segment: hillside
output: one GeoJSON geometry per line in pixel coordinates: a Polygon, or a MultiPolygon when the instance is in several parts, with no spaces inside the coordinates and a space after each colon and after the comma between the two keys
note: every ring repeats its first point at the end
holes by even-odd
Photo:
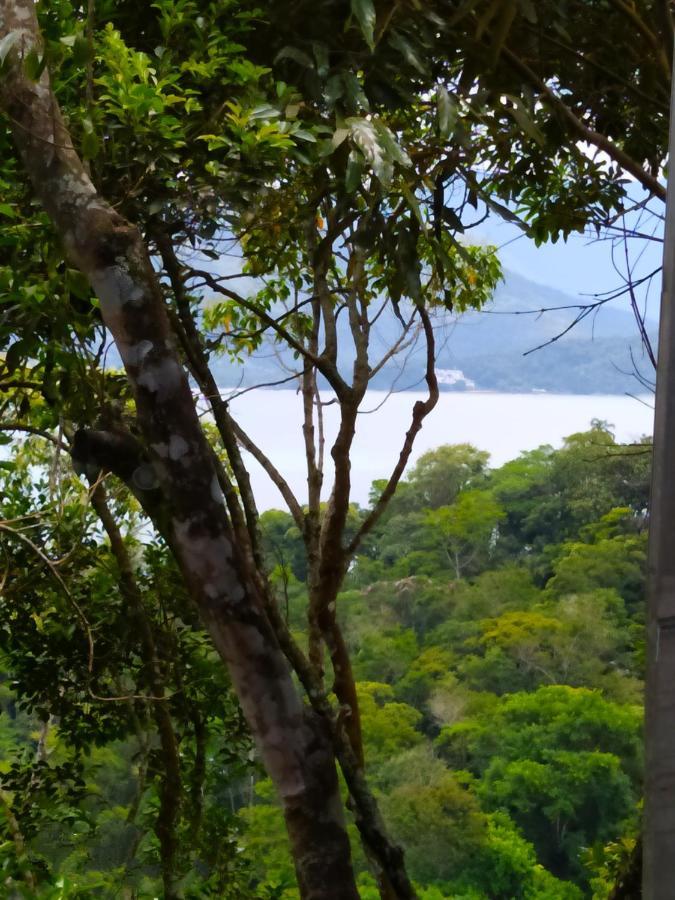
{"type": "MultiPolygon", "coordinates": [[[[506,271],[493,300],[485,310],[457,316],[448,315],[436,320],[437,362],[443,391],[472,389],[511,392],[545,391],[560,393],[598,393],[617,394],[640,392],[641,388],[632,373],[631,350],[643,373],[650,377],[649,363],[644,360],[633,315],[628,311],[612,307],[604,307],[578,324],[557,341],[531,353],[527,352],[557,337],[570,325],[576,314],[575,309],[554,309],[587,302],[550,287],[538,284],[512,271],[506,271]]],[[[222,386],[273,382],[288,374],[282,367],[292,368],[295,362],[290,353],[270,344],[242,366],[223,358],[215,366],[222,386]]],[[[386,390],[394,383],[401,389],[418,387],[423,376],[424,354],[420,346],[393,360],[379,372],[372,385],[386,390]]],[[[400,332],[399,322],[391,312],[379,317],[373,332],[374,357],[392,344],[400,332]]],[[[352,360],[348,351],[341,360],[341,368],[350,368],[352,360]]],[[[350,345],[346,332],[340,346],[350,345]]],[[[650,332],[655,335],[656,329],[652,322],[650,332]]]]}
{"type": "MultiPolygon", "coordinates": [[[[644,446],[618,444],[611,432],[598,423],[590,430],[568,436],[559,450],[544,446],[492,469],[486,452],[466,443],[436,447],[417,460],[355,557],[336,601],[340,636],[348,651],[360,716],[368,781],[394,840],[401,845],[420,900],[605,900],[633,860],[643,776],[641,735],[644,652],[643,629],[650,457],[644,446]]],[[[132,547],[141,572],[144,624],[172,654],[161,670],[168,703],[146,710],[142,627],[114,582],[114,558],[93,518],[83,541],[81,492],[64,492],[64,508],[48,507],[29,540],[50,541],[54,522],[71,524],[59,573],[75,596],[86,598],[96,652],[90,692],[82,691],[78,673],[88,671],[86,647],[68,601],[56,593],[25,540],[3,544],[12,575],[0,597],[0,764],[5,804],[15,818],[0,817],[2,887],[20,885],[23,871],[38,872],[40,891],[0,891],[0,896],[67,900],[120,898],[166,897],[159,883],[165,767],[170,747],[181,801],[175,812],[176,864],[188,900],[300,900],[281,807],[243,723],[232,689],[193,610],[165,547],[139,528],[132,547]],[[111,692],[123,677],[138,693],[115,704],[111,692]],[[159,707],[169,713],[160,720],[174,738],[162,744],[153,717],[159,707]]],[[[259,519],[263,560],[298,648],[307,649],[310,565],[301,533],[289,512],[268,509],[259,519]]],[[[50,483],[51,449],[31,438],[31,446],[14,446],[13,469],[0,468],[0,489],[15,520],[50,483]]],[[[381,899],[353,829],[355,866],[361,900],[381,899]]],[[[350,510],[351,528],[358,528],[373,508],[350,510]]],[[[118,496],[116,504],[134,526],[137,513],[118,496]]],[[[326,682],[335,683],[327,655],[326,682]]]]}

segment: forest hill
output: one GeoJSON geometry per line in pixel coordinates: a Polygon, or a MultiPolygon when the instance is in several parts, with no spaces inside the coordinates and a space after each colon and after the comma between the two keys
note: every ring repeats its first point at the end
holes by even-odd
{"type": "MultiPolygon", "coordinates": [[[[606,897],[631,856],[640,800],[644,586],[650,446],[617,444],[608,426],[596,422],[589,431],[568,437],[559,451],[543,446],[492,470],[487,453],[466,444],[440,447],[419,458],[348,572],[339,607],[357,681],[369,778],[423,900],[518,898],[549,900],[606,897]]],[[[0,639],[3,670],[0,727],[4,799],[13,814],[3,819],[5,873],[25,883],[27,871],[49,896],[113,896],[123,883],[134,897],[160,891],[157,803],[167,761],[159,743],[144,680],[138,630],[128,629],[129,608],[113,587],[110,550],[81,500],[82,486],[64,476],[58,505],[47,506],[29,534],[34,548],[69,550],[59,569],[68,597],[25,540],[5,542],[13,577],[3,594],[0,639]],[[92,672],[70,601],[85,602],[96,650],[92,672]]],[[[176,818],[176,863],[188,897],[298,898],[280,807],[257,761],[230,686],[192,610],[164,545],[133,529],[140,512],[123,494],[113,497],[118,517],[129,525],[128,549],[154,602],[145,607],[163,658],[166,705],[175,726],[182,791],[176,818]]],[[[265,551],[281,609],[299,643],[306,642],[306,559],[299,530],[288,513],[272,510],[261,515],[265,551]]],[[[53,451],[33,439],[14,448],[11,464],[0,470],[6,517],[16,519],[35,509],[35,496],[49,497],[53,451]]],[[[376,900],[378,890],[354,839],[355,861],[361,898],[376,900]]],[[[349,525],[355,530],[368,510],[352,506],[349,525]]]]}

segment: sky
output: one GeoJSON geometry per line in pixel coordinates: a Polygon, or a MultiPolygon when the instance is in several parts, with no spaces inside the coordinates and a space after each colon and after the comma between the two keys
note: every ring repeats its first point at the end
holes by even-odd
{"type": "MultiPolygon", "coordinates": [[[[468,236],[496,245],[504,268],[513,270],[536,282],[576,295],[591,295],[620,288],[626,268],[623,242],[601,241],[585,235],[572,234],[567,240],[538,247],[515,226],[492,214],[487,221],[468,236]]],[[[638,236],[629,242],[631,265],[635,266],[635,275],[639,277],[659,268],[663,245],[658,239],[662,233],[661,222],[655,217],[635,214],[630,218],[631,226],[643,234],[653,235],[658,240],[646,240],[638,236]]],[[[648,293],[641,291],[640,297],[647,300],[648,318],[657,319],[658,313],[660,278],[653,281],[648,293]]],[[[615,304],[628,309],[628,299],[624,298],[615,304]]],[[[641,197],[634,187],[631,192],[635,201],[641,197]]],[[[663,211],[657,202],[653,207],[658,213],[663,211]]]]}
{"type": "MultiPolygon", "coordinates": [[[[626,266],[623,244],[595,240],[583,235],[570,235],[568,240],[536,247],[533,241],[523,235],[516,226],[493,218],[474,233],[482,241],[497,245],[503,267],[519,273],[531,280],[592,301],[593,295],[621,289],[626,266]]],[[[647,241],[636,238],[629,243],[631,263],[634,267],[634,276],[638,278],[659,268],[663,249],[660,241],[647,241]]],[[[649,286],[645,284],[637,292],[641,303],[646,303],[647,318],[658,320],[660,278],[657,274],[649,286]]],[[[624,297],[612,302],[614,306],[629,310],[629,297],[624,297]]]]}

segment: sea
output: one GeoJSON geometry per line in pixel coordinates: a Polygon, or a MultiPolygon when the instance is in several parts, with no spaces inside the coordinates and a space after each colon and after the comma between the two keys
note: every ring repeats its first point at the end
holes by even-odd
{"type": "MultiPolygon", "coordinates": [[[[490,453],[490,464],[495,467],[545,443],[559,448],[566,436],[589,428],[593,420],[602,420],[611,426],[619,442],[633,442],[653,432],[653,396],[595,395],[572,395],[541,393],[511,394],[472,390],[461,392],[443,392],[435,409],[427,418],[415,442],[411,464],[424,452],[442,445],[467,442],[490,453]]],[[[223,389],[223,396],[234,395],[229,404],[232,414],[283,475],[302,504],[307,498],[305,455],[302,431],[302,397],[293,390],[257,389],[236,397],[236,391],[223,389]]],[[[410,423],[413,404],[426,395],[414,392],[388,393],[373,391],[367,394],[358,420],[351,465],[352,501],[367,505],[370,487],[374,480],[387,477],[397,460],[410,423]]],[[[258,464],[246,453],[259,510],[285,507],[278,491],[258,464]]],[[[329,450],[338,425],[338,408],[329,395],[323,395],[326,439],[325,496],[329,494],[332,481],[332,462],[329,450]]]]}

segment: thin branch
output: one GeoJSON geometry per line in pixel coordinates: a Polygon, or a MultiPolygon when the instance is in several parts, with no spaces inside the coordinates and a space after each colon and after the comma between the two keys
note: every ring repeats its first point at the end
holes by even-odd
{"type": "Polygon", "coordinates": [[[284,328],[279,325],[276,319],[253,302],[220,284],[210,273],[192,269],[192,274],[199,275],[212,290],[233,300],[257,316],[283,339],[293,349],[318,368],[337,393],[341,394],[345,388],[345,384],[334,365],[322,357],[312,355],[303,344],[284,328]]]}
{"type": "Polygon", "coordinates": [[[649,173],[634,159],[614,143],[605,135],[595,131],[584,124],[567,105],[532,69],[507,47],[503,45],[502,53],[512,66],[532,84],[566,120],[579,137],[607,153],[622,169],[632,175],[650,192],[665,202],[666,196],[665,186],[649,173]]]}
{"type": "Polygon", "coordinates": [[[643,345],[655,371],[657,367],[656,358],[653,349],[645,324],[644,318],[640,310],[635,293],[632,276],[632,270],[629,258],[627,241],[624,237],[624,247],[627,283],[627,289],[629,293],[631,305],[640,334],[643,345]]]}
{"type": "Polygon", "coordinates": [[[69,451],[69,447],[56,437],[45,431],[39,428],[15,422],[0,423],[0,432],[4,431],[9,432],[23,432],[29,434],[38,436],[48,441],[61,450],[69,451]]]}
{"type": "Polygon", "coordinates": [[[546,31],[535,26],[527,24],[528,30],[567,53],[575,57],[584,66],[594,69],[606,76],[612,81],[621,85],[637,98],[650,104],[657,103],[667,114],[669,107],[667,98],[662,100],[641,90],[635,83],[608,68],[593,58],[586,55],[555,37],[546,31]]]}
{"type": "MultiPolygon", "coordinates": [[[[288,376],[274,381],[263,383],[259,383],[236,391],[232,394],[228,394],[226,399],[219,391],[219,395],[224,402],[230,403],[234,400],[239,398],[250,392],[261,389],[280,386],[296,380],[301,376],[301,372],[293,372],[288,376]]],[[[211,399],[209,394],[205,399],[211,399]]]]}
{"type": "Polygon", "coordinates": [[[527,356],[545,347],[555,343],[558,341],[574,328],[580,322],[593,312],[596,305],[594,305],[582,309],[569,325],[559,333],[550,339],[524,352],[522,355],[527,356]]]}
{"type": "Polygon", "coordinates": [[[664,83],[669,83],[671,76],[671,69],[670,64],[662,43],[659,39],[657,35],[637,12],[634,4],[625,3],[625,0],[609,0],[648,41],[651,45],[656,54],[661,71],[664,83]]]}
{"type": "Polygon", "coordinates": [[[409,332],[414,320],[414,314],[406,324],[401,335],[390,349],[384,355],[376,365],[369,370],[369,380],[372,380],[380,371],[389,360],[399,353],[404,351],[416,343],[418,336],[418,331],[410,336],[409,332]]]}
{"type": "Polygon", "coordinates": [[[271,461],[249,436],[237,422],[233,420],[232,425],[237,439],[244,449],[252,455],[265,471],[270,479],[280,492],[298,528],[304,532],[304,513],[302,508],[287,482],[271,461]]]}
{"type": "Polygon", "coordinates": [[[33,552],[45,565],[50,573],[60,586],[68,601],[75,610],[86,634],[88,649],[88,673],[93,673],[94,657],[94,642],[91,627],[81,607],[76,601],[54,563],[33,541],[20,531],[11,527],[5,522],[0,522],[0,530],[13,535],[28,546],[33,552]]]}
{"type": "Polygon", "coordinates": [[[399,459],[383,491],[347,548],[346,555],[349,560],[353,557],[363,539],[373,528],[383,514],[399,483],[410,457],[416,437],[421,429],[424,420],[437,404],[439,396],[439,389],[435,369],[435,339],[429,315],[421,305],[418,310],[426,340],[427,349],[425,378],[429,394],[425,401],[418,401],[414,404],[410,428],[406,434],[403,446],[399,455],[399,459]]]}

